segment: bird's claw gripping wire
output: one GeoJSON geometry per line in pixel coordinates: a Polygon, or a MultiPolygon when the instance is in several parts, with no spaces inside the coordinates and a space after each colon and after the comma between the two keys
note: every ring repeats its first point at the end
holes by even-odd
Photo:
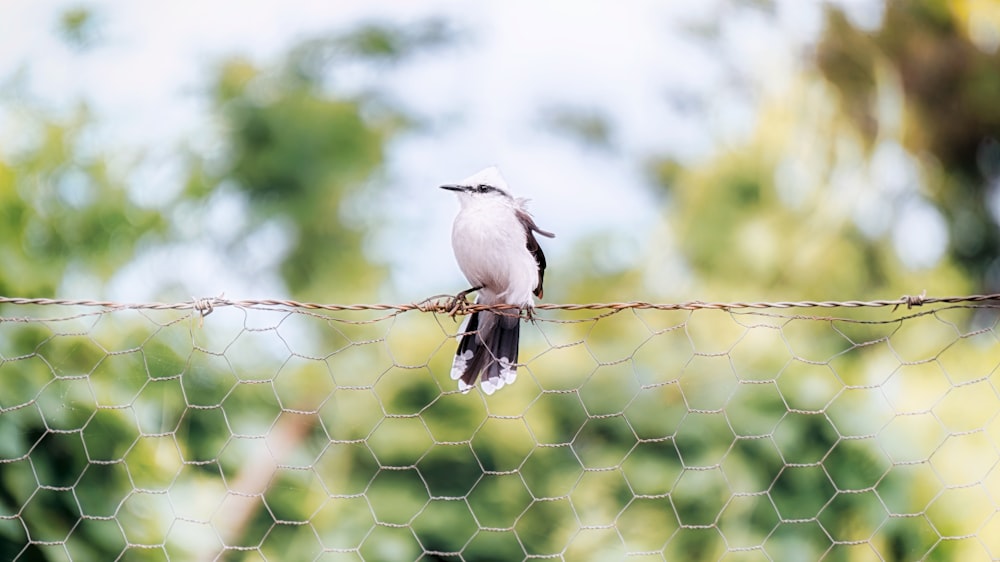
{"type": "Polygon", "coordinates": [[[479,290],[483,287],[473,287],[463,291],[452,297],[448,305],[448,314],[453,318],[460,312],[464,315],[469,304],[467,297],[468,294],[479,290]]]}

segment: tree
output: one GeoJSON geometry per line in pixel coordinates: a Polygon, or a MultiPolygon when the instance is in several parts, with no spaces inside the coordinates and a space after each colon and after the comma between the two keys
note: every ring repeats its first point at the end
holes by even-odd
{"type": "Polygon", "coordinates": [[[817,64],[824,78],[837,89],[842,109],[869,145],[886,132],[876,112],[877,96],[890,83],[898,82],[902,90],[905,118],[901,142],[921,162],[924,179],[923,192],[940,210],[949,224],[949,253],[983,291],[994,292],[1000,288],[997,257],[1000,246],[1000,224],[994,205],[1000,173],[1000,103],[1000,53],[994,48],[991,52],[973,41],[970,27],[980,18],[989,18],[985,7],[978,13],[968,13],[969,6],[938,0],[886,1],[882,24],[873,32],[857,28],[839,8],[828,7],[824,35],[817,48],[817,64]]]}

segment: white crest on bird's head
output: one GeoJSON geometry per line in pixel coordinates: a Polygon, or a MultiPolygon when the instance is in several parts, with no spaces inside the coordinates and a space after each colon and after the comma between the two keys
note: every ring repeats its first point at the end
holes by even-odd
{"type": "Polygon", "coordinates": [[[475,187],[482,185],[490,186],[501,190],[509,194],[509,188],[498,167],[496,166],[490,166],[462,180],[459,184],[464,186],[475,187]]]}

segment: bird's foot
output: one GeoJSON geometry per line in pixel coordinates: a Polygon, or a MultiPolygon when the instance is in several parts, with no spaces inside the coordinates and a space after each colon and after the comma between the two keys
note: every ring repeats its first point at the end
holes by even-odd
{"type": "Polygon", "coordinates": [[[467,294],[477,291],[481,289],[481,287],[474,287],[463,291],[452,297],[448,305],[448,314],[453,318],[459,313],[463,314],[463,315],[467,313],[466,309],[470,303],[467,299],[467,294]]]}

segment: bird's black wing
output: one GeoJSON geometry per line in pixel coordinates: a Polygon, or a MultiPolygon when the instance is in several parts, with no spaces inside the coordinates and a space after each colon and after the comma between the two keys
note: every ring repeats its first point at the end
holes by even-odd
{"type": "Polygon", "coordinates": [[[537,297],[542,298],[543,294],[543,282],[544,274],[547,264],[544,254],[534,235],[536,232],[541,235],[551,238],[556,237],[553,233],[545,231],[539,228],[529,213],[519,208],[516,212],[517,217],[525,230],[526,236],[526,246],[528,250],[534,257],[538,265],[538,282],[533,292],[537,297]]]}

